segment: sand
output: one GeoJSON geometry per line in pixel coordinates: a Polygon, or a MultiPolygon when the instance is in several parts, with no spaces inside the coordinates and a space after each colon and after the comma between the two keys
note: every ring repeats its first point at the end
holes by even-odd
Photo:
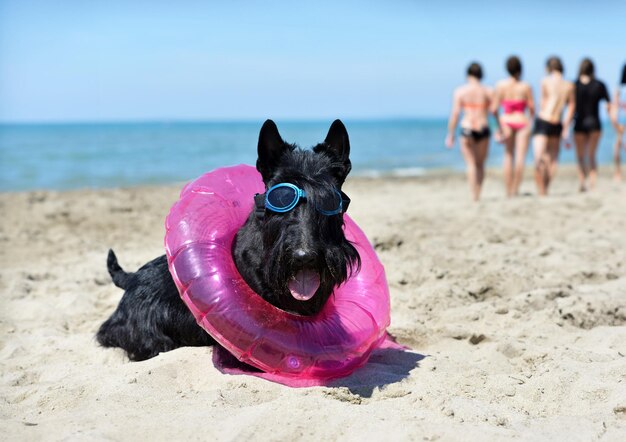
{"type": "Polygon", "coordinates": [[[372,240],[387,270],[392,300],[392,324],[389,331],[413,351],[377,351],[365,367],[328,387],[293,389],[253,377],[223,375],[212,366],[211,348],[182,348],[141,363],[130,363],[121,350],[100,348],[94,340],[94,332],[113,310],[123,293],[111,283],[104,265],[108,248],[115,248],[122,265],[130,271],[163,252],[163,218],[178,195],[179,185],[95,191],[0,193],[0,365],[0,432],[2,440],[402,440],[626,440],[626,185],[618,186],[603,178],[594,192],[577,195],[574,174],[567,169],[562,172],[549,198],[536,198],[532,181],[525,180],[522,197],[506,200],[497,172],[489,172],[482,202],[472,203],[462,175],[444,174],[412,179],[349,179],[345,189],[352,199],[350,213],[372,240]]]}

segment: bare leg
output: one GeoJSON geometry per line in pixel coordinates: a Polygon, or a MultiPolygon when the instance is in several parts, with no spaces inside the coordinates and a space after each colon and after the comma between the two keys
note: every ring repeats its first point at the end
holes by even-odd
{"type": "Polygon", "coordinates": [[[480,194],[480,186],[477,180],[477,175],[476,144],[471,137],[460,136],[459,140],[460,148],[466,163],[466,168],[467,178],[473,200],[477,201],[480,194]]]}
{"type": "Polygon", "coordinates": [[[546,155],[548,140],[546,135],[537,134],[533,138],[533,142],[535,173],[535,180],[539,195],[546,195],[547,191],[546,184],[548,173],[548,169],[549,165],[546,161],[546,155]]]}
{"type": "Polygon", "coordinates": [[[507,196],[509,197],[513,196],[514,192],[514,182],[513,167],[515,144],[515,131],[505,141],[505,149],[503,163],[503,169],[505,188],[507,196]]]}
{"type": "Polygon", "coordinates": [[[548,175],[546,185],[546,192],[549,185],[556,175],[560,148],[560,144],[561,140],[559,136],[558,136],[548,138],[547,155],[547,160],[549,165],[548,170],[548,175]]]}
{"type": "Polygon", "coordinates": [[[477,174],[478,194],[480,194],[485,174],[485,165],[486,159],[488,155],[489,143],[490,138],[486,137],[476,143],[476,164],[477,174]]]}
{"type": "Polygon", "coordinates": [[[582,132],[574,132],[574,138],[576,149],[577,165],[577,169],[579,181],[579,191],[582,192],[586,191],[586,180],[589,173],[587,165],[587,146],[589,142],[590,136],[589,134],[582,132]]]}
{"type": "Polygon", "coordinates": [[[621,169],[621,156],[622,134],[618,132],[616,138],[613,155],[615,167],[614,177],[614,181],[621,182],[622,178],[621,169]]]}
{"type": "Polygon", "coordinates": [[[524,169],[527,151],[528,150],[531,130],[530,129],[530,124],[524,128],[520,129],[515,132],[515,166],[513,184],[513,195],[518,195],[520,186],[523,179],[524,169]]]}
{"type": "Polygon", "coordinates": [[[589,174],[589,178],[590,188],[594,190],[597,178],[597,168],[596,155],[597,149],[601,135],[601,131],[594,131],[589,134],[588,145],[589,174]]]}

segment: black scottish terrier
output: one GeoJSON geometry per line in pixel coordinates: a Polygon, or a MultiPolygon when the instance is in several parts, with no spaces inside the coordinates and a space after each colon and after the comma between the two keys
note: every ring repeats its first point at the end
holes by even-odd
{"type": "MultiPolygon", "coordinates": [[[[305,191],[307,196],[290,210],[280,213],[259,206],[259,202],[235,237],[232,253],[237,269],[247,284],[259,295],[278,308],[301,315],[314,315],[321,310],[336,286],[346,281],[353,270],[357,271],[360,266],[360,258],[356,249],[345,237],[343,231],[343,214],[347,205],[338,213],[330,214],[319,208],[335,205],[342,186],[351,169],[349,140],[346,128],[340,120],[334,121],[324,142],[307,151],[283,141],[274,122],[267,119],[259,134],[257,169],[261,174],[267,190],[280,183],[290,183],[305,191]]],[[[110,318],[101,325],[96,337],[101,346],[123,348],[131,360],[140,361],[182,346],[203,346],[216,344],[214,340],[199,326],[182,300],[169,272],[166,257],[161,256],[146,264],[134,273],[126,273],[119,265],[113,251],[109,251],[107,265],[114,284],[125,291],[117,308],[110,318]]]]}

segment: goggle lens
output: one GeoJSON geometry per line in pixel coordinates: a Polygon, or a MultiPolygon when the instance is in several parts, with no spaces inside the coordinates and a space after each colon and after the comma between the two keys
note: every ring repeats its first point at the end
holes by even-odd
{"type": "Polygon", "coordinates": [[[324,214],[329,214],[340,213],[342,206],[342,201],[341,194],[336,190],[330,195],[326,195],[322,198],[315,201],[315,205],[318,210],[319,211],[324,214]]]}
{"type": "MultiPolygon", "coordinates": [[[[268,189],[264,197],[264,205],[266,209],[279,213],[285,213],[295,208],[301,198],[308,198],[305,191],[290,183],[280,183],[268,189]]],[[[321,213],[328,216],[337,214],[345,211],[350,201],[348,197],[334,189],[333,193],[313,202],[316,209],[321,213]]],[[[264,196],[258,195],[262,198],[264,196]]]]}
{"type": "Polygon", "coordinates": [[[297,203],[298,197],[298,193],[296,189],[290,187],[284,186],[275,187],[268,191],[266,197],[268,205],[275,208],[280,209],[286,209],[294,205],[297,203]]]}

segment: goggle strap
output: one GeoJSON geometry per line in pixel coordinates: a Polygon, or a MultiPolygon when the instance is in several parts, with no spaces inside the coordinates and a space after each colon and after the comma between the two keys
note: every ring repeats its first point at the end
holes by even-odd
{"type": "Polygon", "coordinates": [[[255,216],[260,220],[264,218],[265,214],[265,193],[261,194],[256,193],[254,197],[255,207],[255,216]]]}
{"type": "Polygon", "coordinates": [[[346,213],[348,209],[349,205],[351,201],[349,197],[342,191],[340,191],[341,196],[342,200],[342,209],[341,211],[342,213],[346,213]]]}

